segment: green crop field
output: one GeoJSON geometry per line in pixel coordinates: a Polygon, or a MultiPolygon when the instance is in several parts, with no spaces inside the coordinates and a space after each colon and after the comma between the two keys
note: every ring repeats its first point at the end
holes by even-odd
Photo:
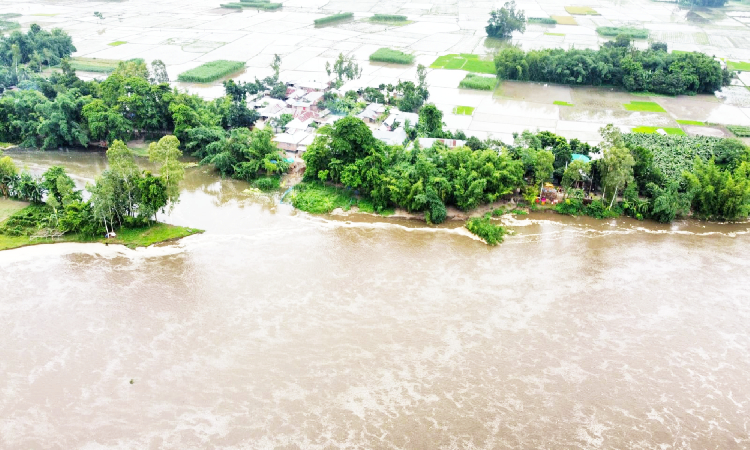
{"type": "Polygon", "coordinates": [[[80,71],[102,73],[110,73],[115,71],[120,61],[116,60],[103,59],[93,58],[75,57],[70,60],[71,67],[76,70],[80,71]]]}
{"type": "Polygon", "coordinates": [[[328,24],[346,20],[353,18],[353,13],[349,12],[347,13],[342,13],[328,16],[314,20],[314,24],[317,26],[326,25],[328,24]]]}
{"type": "Polygon", "coordinates": [[[676,120],[677,123],[683,125],[706,126],[708,125],[704,122],[691,120],[678,120],[680,119],[676,120]]]}
{"type": "Polygon", "coordinates": [[[116,41],[111,43],[107,44],[110,46],[118,46],[128,43],[125,41],[116,41]]]}
{"type": "Polygon", "coordinates": [[[601,15],[595,11],[595,10],[588,6],[566,6],[565,9],[569,14],[580,15],[601,15]]]}
{"type": "Polygon", "coordinates": [[[238,71],[244,68],[245,62],[222,60],[218,60],[202,64],[202,65],[184,72],[178,76],[178,81],[204,83],[211,82],[238,71]]]}
{"type": "Polygon", "coordinates": [[[657,130],[662,129],[669,135],[685,135],[684,131],[681,128],[667,127],[640,126],[632,129],[632,132],[637,133],[642,133],[653,134],[657,133],[657,130]]]}
{"type": "Polygon", "coordinates": [[[750,71],[750,64],[749,62],[739,61],[727,61],[727,66],[728,70],[733,71],[750,71]]]}
{"type": "Polygon", "coordinates": [[[496,71],[493,61],[480,59],[478,55],[470,54],[450,54],[448,55],[440,56],[431,64],[431,68],[458,70],[465,70],[470,72],[491,74],[495,75],[496,71]]]}
{"type": "Polygon", "coordinates": [[[400,51],[387,48],[381,48],[376,51],[369,57],[370,61],[384,62],[388,63],[401,64],[409,64],[413,63],[415,56],[400,51]]]}
{"type": "Polygon", "coordinates": [[[469,73],[459,84],[459,88],[481,90],[494,90],[498,82],[497,78],[493,77],[488,77],[469,73]]]}
{"type": "Polygon", "coordinates": [[[404,23],[408,22],[407,16],[400,15],[380,14],[376,14],[369,18],[370,21],[374,22],[397,23],[404,23]]]}
{"type": "Polygon", "coordinates": [[[554,105],[565,106],[569,106],[571,107],[575,105],[564,101],[554,101],[553,103],[554,105]]]}
{"type": "Polygon", "coordinates": [[[561,33],[557,33],[545,32],[544,35],[553,36],[565,36],[565,34],[561,33]]]}
{"type": "Polygon", "coordinates": [[[459,115],[466,115],[471,116],[473,113],[475,109],[474,107],[464,106],[457,106],[453,109],[453,113],[459,115]]]}
{"type": "Polygon", "coordinates": [[[637,39],[647,39],[649,36],[649,30],[629,27],[613,27],[603,26],[596,29],[597,33],[603,36],[615,37],[621,34],[626,34],[631,36],[637,39]]]}
{"type": "Polygon", "coordinates": [[[646,102],[634,101],[630,103],[623,105],[625,109],[629,111],[640,112],[666,112],[661,106],[654,102],[646,102]]]}
{"type": "Polygon", "coordinates": [[[750,137],[750,127],[746,126],[731,125],[727,125],[726,128],[736,136],[739,137],[745,138],[750,137]]]}
{"type": "Polygon", "coordinates": [[[558,24],[556,20],[552,18],[530,17],[527,20],[528,23],[533,24],[538,24],[553,25],[558,24]]]}

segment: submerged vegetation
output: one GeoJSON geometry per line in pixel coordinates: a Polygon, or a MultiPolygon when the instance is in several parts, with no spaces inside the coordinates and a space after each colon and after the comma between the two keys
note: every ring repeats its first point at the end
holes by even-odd
{"type": "Polygon", "coordinates": [[[370,61],[384,62],[388,63],[403,64],[409,64],[413,63],[415,56],[410,54],[405,53],[401,51],[388,48],[381,48],[376,51],[369,57],[370,61]]]}
{"type": "Polygon", "coordinates": [[[480,218],[472,218],[467,221],[465,227],[472,233],[484,240],[489,246],[495,246],[503,242],[504,238],[508,231],[502,226],[493,223],[490,215],[488,214],[480,218]]]}
{"type": "Polygon", "coordinates": [[[459,88],[481,90],[494,90],[498,82],[496,78],[492,77],[488,77],[469,73],[459,84],[459,88]]]}
{"type": "Polygon", "coordinates": [[[327,25],[328,24],[342,21],[352,19],[354,15],[350,12],[344,13],[336,14],[320,18],[314,20],[314,24],[317,26],[327,25]]]}
{"type": "Polygon", "coordinates": [[[470,72],[491,74],[495,74],[495,69],[492,61],[482,60],[478,55],[472,54],[449,54],[437,58],[430,66],[432,68],[444,69],[463,70],[470,72]]]}
{"type": "Polygon", "coordinates": [[[206,83],[211,82],[238,71],[245,67],[245,63],[240,61],[218,60],[205,63],[195,68],[185,71],[178,75],[178,80],[184,82],[206,83]]]}
{"type": "Polygon", "coordinates": [[[621,35],[627,35],[635,39],[648,39],[649,35],[649,30],[645,29],[636,28],[628,27],[617,27],[601,26],[596,29],[597,33],[603,36],[614,37],[621,35]]]}

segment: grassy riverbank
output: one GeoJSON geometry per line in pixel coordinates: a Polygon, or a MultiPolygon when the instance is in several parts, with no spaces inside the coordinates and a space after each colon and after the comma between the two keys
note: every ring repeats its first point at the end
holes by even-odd
{"type": "MultiPolygon", "coordinates": [[[[155,244],[175,240],[195,234],[203,233],[203,230],[166,224],[158,222],[152,222],[149,226],[138,228],[122,228],[117,231],[117,237],[108,239],[101,236],[95,236],[79,234],[65,234],[60,237],[52,238],[33,238],[34,233],[30,230],[20,235],[16,236],[0,233],[0,251],[34,245],[66,242],[83,243],[96,243],[119,244],[124,245],[130,248],[145,247],[155,244]]],[[[0,200],[0,230],[11,217],[23,214],[35,207],[24,203],[6,200],[0,200]]]]}

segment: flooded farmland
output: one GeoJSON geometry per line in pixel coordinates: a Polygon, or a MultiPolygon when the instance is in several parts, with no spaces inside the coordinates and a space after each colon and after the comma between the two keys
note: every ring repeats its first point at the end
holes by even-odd
{"type": "MultiPolygon", "coordinates": [[[[748,223],[724,224],[684,221],[666,225],[623,219],[605,221],[540,214],[505,221],[516,233],[495,250],[474,239],[455,222],[437,229],[407,220],[376,221],[371,216],[315,217],[295,211],[272,196],[245,193],[246,183],[218,179],[203,167],[188,170],[180,203],[167,221],[207,229],[207,233],[169,244],[137,250],[97,244],[40,245],[0,253],[0,326],[3,345],[0,351],[0,448],[19,448],[320,448],[707,448],[740,449],[750,446],[749,404],[750,338],[748,334],[748,223]]],[[[66,166],[79,184],[91,179],[105,167],[105,160],[88,153],[12,153],[15,162],[37,173],[52,165],[66,166]]]]}

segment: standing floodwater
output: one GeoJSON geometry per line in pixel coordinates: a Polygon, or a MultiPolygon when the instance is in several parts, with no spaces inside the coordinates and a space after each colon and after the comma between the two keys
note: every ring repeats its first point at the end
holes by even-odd
{"type": "MultiPolygon", "coordinates": [[[[516,234],[498,248],[489,248],[454,226],[436,229],[405,221],[383,223],[361,218],[316,218],[297,212],[267,196],[246,194],[242,182],[222,181],[200,168],[188,171],[182,200],[168,220],[208,230],[179,243],[134,251],[117,246],[65,244],[30,247],[0,253],[0,449],[73,448],[366,448],[601,448],[740,449],[750,447],[750,281],[748,224],[677,223],[673,227],[629,220],[601,221],[538,214],[512,222],[516,234]]],[[[103,170],[103,164],[74,153],[55,156],[12,155],[19,165],[67,164],[82,181],[103,170]]]]}

